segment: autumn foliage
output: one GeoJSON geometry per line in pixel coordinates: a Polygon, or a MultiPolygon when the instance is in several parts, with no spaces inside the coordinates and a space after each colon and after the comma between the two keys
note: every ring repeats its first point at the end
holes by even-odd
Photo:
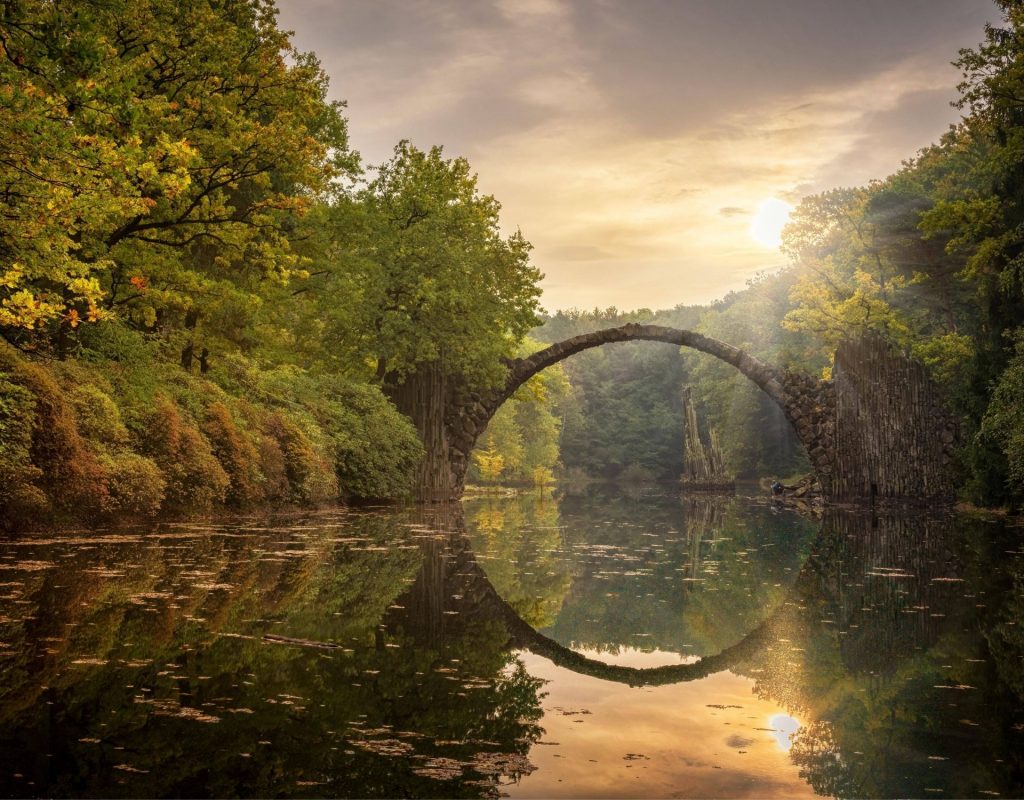
{"type": "Polygon", "coordinates": [[[161,363],[126,371],[115,362],[38,364],[0,343],[0,519],[6,528],[28,528],[61,524],[82,525],[163,514],[182,516],[296,504],[307,505],[337,502],[353,497],[392,497],[408,492],[412,471],[422,453],[415,432],[381,395],[366,388],[349,391],[362,400],[340,413],[341,407],[316,380],[296,381],[304,389],[292,400],[258,402],[230,394],[214,383],[197,378],[182,382],[161,363]]]}

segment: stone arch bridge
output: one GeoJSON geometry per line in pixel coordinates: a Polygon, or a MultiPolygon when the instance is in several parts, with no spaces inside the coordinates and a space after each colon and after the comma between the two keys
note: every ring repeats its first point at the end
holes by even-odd
{"type": "Polygon", "coordinates": [[[428,371],[390,392],[400,411],[408,415],[417,426],[427,452],[417,480],[417,497],[426,501],[445,501],[460,497],[471,452],[495,412],[521,386],[540,371],[586,349],[625,341],[654,341],[700,351],[732,365],[767,394],[780,407],[806,451],[827,500],[872,501],[883,499],[948,500],[955,492],[952,464],[958,431],[922,365],[897,352],[876,336],[845,343],[836,352],[832,380],[823,380],[770,365],[729,344],[692,331],[635,323],[576,336],[552,345],[528,357],[506,360],[507,378],[502,388],[485,394],[461,392],[455,382],[445,375],[428,371]]]}

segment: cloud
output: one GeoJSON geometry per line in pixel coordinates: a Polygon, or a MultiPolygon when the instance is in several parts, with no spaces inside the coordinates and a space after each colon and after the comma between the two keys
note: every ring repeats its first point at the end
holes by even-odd
{"type": "Polygon", "coordinates": [[[440,142],[451,155],[466,155],[479,175],[481,189],[501,199],[506,230],[520,229],[535,244],[534,261],[546,273],[544,302],[551,308],[596,305],[660,307],[712,299],[741,286],[756,271],[782,263],[782,258],[759,247],[748,236],[749,210],[770,196],[796,203],[803,194],[883,177],[940,134],[957,115],[947,106],[958,76],[948,60],[981,35],[981,21],[991,10],[948,0],[907,0],[894,9],[877,0],[853,4],[822,4],[814,0],[788,0],[766,7],[728,0],[713,4],[580,2],[565,0],[379,0],[338,4],[330,0],[282,0],[282,21],[299,31],[298,46],[317,51],[331,77],[334,96],[348,99],[353,143],[372,162],[384,159],[395,141],[406,136],[422,147],[440,142]]]}
{"type": "MultiPolygon", "coordinates": [[[[798,201],[797,191],[819,191],[837,183],[862,183],[895,170],[908,154],[908,137],[878,138],[877,128],[900,119],[903,106],[924,99],[948,110],[940,94],[950,87],[952,76],[927,59],[917,57],[838,90],[812,90],[800,96],[782,95],[665,137],[641,137],[595,102],[589,111],[550,115],[527,132],[516,132],[478,145],[473,161],[481,176],[481,185],[503,199],[507,223],[520,227],[536,246],[536,263],[563,288],[546,292],[545,300],[551,307],[589,305],[599,286],[608,290],[606,304],[647,307],[709,300],[741,285],[757,271],[784,261],[751,241],[747,232],[748,209],[770,196],[798,201]]],[[[941,113],[936,114],[939,131],[918,131],[917,147],[925,145],[941,131],[941,113]]]]}

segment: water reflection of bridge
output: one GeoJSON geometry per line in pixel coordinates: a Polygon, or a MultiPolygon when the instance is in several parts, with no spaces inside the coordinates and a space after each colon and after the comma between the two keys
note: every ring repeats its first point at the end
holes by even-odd
{"type": "MultiPolygon", "coordinates": [[[[477,558],[467,535],[460,505],[427,510],[429,525],[448,532],[444,538],[430,539],[422,545],[424,563],[412,587],[396,601],[383,624],[401,628],[426,644],[437,644],[447,633],[476,622],[501,622],[508,634],[507,647],[528,650],[576,673],[635,686],[649,686],[694,681],[724,670],[742,671],[773,660],[810,623],[834,626],[843,659],[853,670],[885,670],[897,655],[926,647],[936,639],[944,614],[938,610],[956,598],[960,566],[948,547],[948,519],[889,517],[833,511],[826,514],[805,562],[789,589],[787,598],[733,645],[692,662],[645,668],[614,665],[583,655],[535,629],[497,592],[477,558]]],[[[694,514],[688,542],[693,549],[706,534],[699,523],[717,520],[712,502],[704,514],[694,514]]]]}
{"type": "MultiPolygon", "coordinates": [[[[549,584],[506,581],[493,567],[518,552],[531,570],[537,552],[554,546],[553,538],[521,538],[528,545],[487,562],[487,541],[508,543],[513,527],[549,532],[570,521],[600,545],[671,530],[674,569],[697,557],[724,562],[721,530],[736,523],[695,502],[686,540],[675,512],[653,517],[632,535],[634,508],[653,504],[642,498],[580,516],[587,499],[562,498],[554,520],[535,510],[504,527],[468,537],[460,508],[315,517],[292,528],[180,526],[156,532],[9,541],[3,553],[5,593],[0,599],[0,795],[102,796],[291,795],[296,775],[329,781],[322,794],[437,795],[424,760],[442,756],[472,775],[501,756],[503,775],[515,775],[542,731],[541,683],[515,655],[524,648],[578,673],[633,686],[692,680],[726,668],[745,677],[758,697],[770,699],[802,722],[790,756],[818,793],[834,796],[922,796],[925,787],[945,787],[946,796],[979,796],[982,790],[1020,797],[1024,764],[1024,645],[1019,623],[1024,605],[1024,558],[1018,531],[976,521],[827,512],[804,560],[779,560],[779,532],[768,534],[763,516],[750,539],[732,539],[736,547],[772,543],[773,562],[793,567],[784,589],[753,597],[765,613],[707,617],[731,633],[703,643],[721,649],[698,662],[644,670],[603,664],[560,643],[581,641],[590,652],[597,630],[560,624],[579,607],[566,605],[557,625],[537,631],[535,594],[549,584]],[[271,731],[276,739],[248,772],[238,761],[271,731]],[[395,747],[395,731],[410,736],[405,757],[378,749],[395,747]],[[50,752],[74,768],[56,770],[50,752]]],[[[667,569],[651,578],[704,610],[728,597],[685,581],[699,573],[667,569]]],[[[606,635],[608,644],[633,642],[629,615],[606,635]]],[[[632,546],[618,563],[632,571],[644,551],[632,546]]],[[[551,534],[572,550],[580,540],[568,529],[551,534]]],[[[685,638],[662,637],[658,649],[675,650],[685,638]]],[[[589,604],[594,592],[553,594],[589,604]]],[[[656,624],[673,623],[681,605],[656,624]]],[[[751,585],[733,583],[734,596],[751,585]]]]}

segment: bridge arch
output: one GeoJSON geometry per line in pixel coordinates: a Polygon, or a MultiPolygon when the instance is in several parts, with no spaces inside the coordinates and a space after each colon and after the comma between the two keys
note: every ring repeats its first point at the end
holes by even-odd
{"type": "Polygon", "coordinates": [[[528,357],[505,360],[506,378],[501,388],[482,393],[468,392],[455,377],[443,373],[435,363],[426,364],[402,384],[384,387],[400,411],[412,419],[424,444],[425,456],[416,479],[416,498],[427,502],[455,500],[461,497],[471,451],[497,409],[527,380],[542,369],[588,348],[621,341],[658,341],[699,350],[734,366],[776,401],[804,447],[827,500],[876,503],[876,499],[913,500],[948,503],[956,496],[955,464],[960,427],[922,364],[895,350],[877,336],[866,335],[838,347],[830,381],[772,366],[729,344],[686,330],[634,323],[577,336],[552,345],[528,357]]]}
{"type": "Polygon", "coordinates": [[[517,612],[502,599],[487,580],[487,586],[495,604],[501,607],[500,617],[512,637],[511,644],[541,656],[555,664],[578,674],[633,686],[658,686],[695,681],[732,668],[748,660],[763,647],[776,639],[782,626],[781,618],[791,614],[790,606],[780,605],[771,616],[737,642],[717,653],[704,656],[692,662],[654,667],[634,667],[612,664],[588,657],[540,633],[520,617],[517,612]]]}
{"type": "Polygon", "coordinates": [[[497,391],[483,395],[473,395],[450,402],[446,410],[443,432],[448,443],[448,458],[455,497],[461,495],[470,455],[477,440],[498,408],[521,386],[540,371],[582,351],[610,343],[630,341],[656,341],[703,352],[732,365],[764,391],[781,409],[803,445],[824,488],[833,470],[830,458],[835,402],[832,384],[807,376],[787,372],[764,362],[736,347],[692,331],[661,326],[632,323],[622,326],[579,335],[552,345],[528,357],[507,360],[508,373],[504,385],[497,391]]]}

